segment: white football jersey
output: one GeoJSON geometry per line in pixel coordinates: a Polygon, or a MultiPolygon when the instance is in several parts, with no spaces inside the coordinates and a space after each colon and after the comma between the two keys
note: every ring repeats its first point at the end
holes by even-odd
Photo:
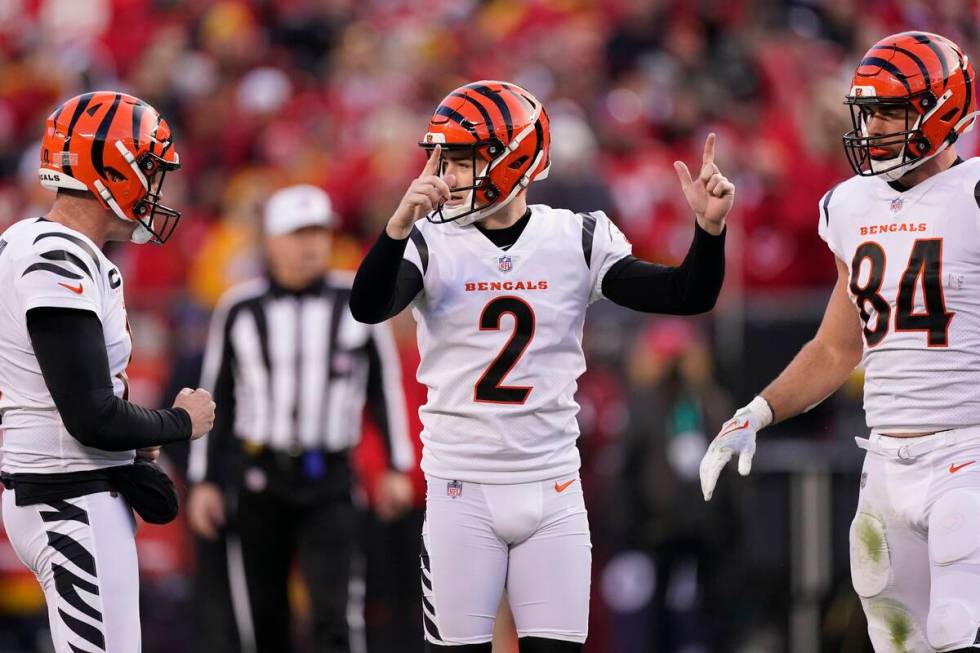
{"type": "Polygon", "coordinates": [[[864,333],[865,396],[864,403],[868,427],[884,431],[931,431],[980,424],[980,273],[980,158],[971,158],[901,193],[877,177],[853,177],[828,192],[821,201],[819,234],[850,271],[849,293],[860,315],[864,333]]]}
{"type": "Polygon", "coordinates": [[[404,255],[423,272],[424,288],[413,303],[421,360],[417,378],[428,387],[428,400],[421,410],[424,472],[438,477],[484,483],[525,483],[575,473],[581,464],[575,442],[580,432],[575,418],[579,408],[574,399],[578,378],[586,368],[581,342],[587,305],[601,297],[601,283],[610,266],[632,252],[631,245],[604,213],[579,214],[534,204],[529,222],[514,245],[503,252],[475,227],[419,221],[404,255]]]}
{"type": "Polygon", "coordinates": [[[115,395],[124,398],[126,391],[125,371],[131,355],[132,343],[127,325],[122,279],[118,270],[91,240],[82,234],[55,222],[35,218],[17,222],[0,235],[0,427],[3,443],[2,470],[9,473],[53,473],[82,471],[132,462],[134,451],[109,452],[84,446],[68,433],[49,393],[34,353],[26,325],[26,311],[39,307],[60,307],[92,311],[101,319],[115,395]]]}

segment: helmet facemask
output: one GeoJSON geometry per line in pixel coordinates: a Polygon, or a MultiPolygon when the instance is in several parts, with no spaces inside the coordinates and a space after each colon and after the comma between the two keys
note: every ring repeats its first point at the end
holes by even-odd
{"type": "Polygon", "coordinates": [[[881,176],[888,181],[895,181],[940,153],[955,141],[958,136],[957,130],[953,129],[945,140],[936,148],[920,127],[946,104],[952,92],[945,93],[938,101],[931,93],[927,92],[908,98],[858,97],[852,96],[845,97],[845,103],[849,106],[853,129],[842,136],[843,144],[849,163],[856,174],[862,176],[881,176]],[[870,135],[868,125],[872,107],[895,108],[904,111],[904,127],[901,131],[875,136],[870,135]],[[889,148],[901,146],[897,154],[888,158],[873,155],[873,149],[889,148]]]}
{"type": "Polygon", "coordinates": [[[168,171],[180,169],[179,157],[170,162],[150,152],[144,152],[137,160],[121,141],[116,141],[115,147],[129,165],[146,191],[145,195],[133,205],[133,217],[126,215],[109,189],[98,179],[95,185],[102,199],[119,218],[128,221],[137,220],[138,226],[131,236],[131,242],[138,244],[152,243],[163,244],[170,238],[180,220],[180,211],[160,204],[164,179],[168,171]]]}
{"type": "MultiPolygon", "coordinates": [[[[482,219],[498,208],[497,201],[501,194],[488,175],[493,163],[480,154],[481,149],[491,156],[499,156],[505,149],[498,139],[470,143],[442,145],[437,169],[442,173],[446,167],[446,155],[448,151],[468,153],[473,174],[472,183],[466,186],[455,186],[450,189],[453,194],[466,192],[463,203],[451,207],[441,203],[436,209],[426,216],[429,221],[438,224],[453,222],[461,226],[471,224],[482,219]],[[477,168],[478,162],[482,167],[477,168]]],[[[434,146],[424,142],[423,147],[430,153],[434,146]]]]}
{"type": "Polygon", "coordinates": [[[147,181],[148,192],[134,207],[133,211],[140,225],[134,235],[134,239],[138,236],[144,242],[152,242],[156,244],[163,244],[171,237],[179,222],[181,213],[177,210],[166,206],[160,203],[164,179],[168,171],[176,170],[180,167],[179,163],[172,164],[150,153],[145,153],[141,159],[140,168],[150,171],[147,181]]]}

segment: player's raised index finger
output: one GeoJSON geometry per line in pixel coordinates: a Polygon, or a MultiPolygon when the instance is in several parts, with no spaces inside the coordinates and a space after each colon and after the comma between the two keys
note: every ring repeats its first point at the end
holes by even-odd
{"type": "Polygon", "coordinates": [[[714,132],[708,134],[704,147],[703,160],[703,166],[709,165],[714,162],[716,135],[714,132]]]}
{"type": "Polygon", "coordinates": [[[441,152],[441,145],[437,144],[432,150],[420,176],[435,175],[438,168],[441,152]]]}

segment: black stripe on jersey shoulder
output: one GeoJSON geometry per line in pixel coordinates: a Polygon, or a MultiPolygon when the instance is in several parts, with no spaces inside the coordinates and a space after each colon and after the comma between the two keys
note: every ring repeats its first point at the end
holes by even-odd
{"type": "Polygon", "coordinates": [[[47,263],[39,262],[31,265],[26,269],[22,275],[22,277],[32,272],[39,271],[46,271],[69,279],[76,280],[83,279],[82,275],[77,274],[52,263],[47,263]]]}
{"type": "Polygon", "coordinates": [[[427,244],[423,235],[417,227],[413,227],[410,233],[410,237],[415,245],[418,251],[422,266],[422,271],[424,275],[427,270],[429,261],[429,252],[427,244]]]}
{"type": "Polygon", "coordinates": [[[94,281],[94,279],[88,267],[82,259],[74,254],[65,250],[52,250],[41,254],[40,256],[48,260],[69,262],[75,265],[94,281]]]}
{"type": "Polygon", "coordinates": [[[831,200],[832,196],[836,190],[842,182],[840,182],[831,188],[825,195],[822,202],[822,208],[824,213],[825,219],[825,225],[829,227],[829,204],[831,200]]]}
{"type": "Polygon", "coordinates": [[[597,219],[594,213],[582,213],[582,236],[581,234],[583,254],[587,267],[591,268],[591,261],[594,237],[597,219]]]}
{"type": "Polygon", "coordinates": [[[974,187],[974,199],[979,209],[980,207],[980,179],[974,187]]]}
{"type": "Polygon", "coordinates": [[[97,272],[101,273],[101,265],[98,257],[96,253],[90,245],[80,238],[71,234],[59,232],[46,232],[37,236],[33,242],[36,244],[43,239],[48,238],[61,238],[69,241],[80,247],[90,256],[94,263],[97,272]]]}

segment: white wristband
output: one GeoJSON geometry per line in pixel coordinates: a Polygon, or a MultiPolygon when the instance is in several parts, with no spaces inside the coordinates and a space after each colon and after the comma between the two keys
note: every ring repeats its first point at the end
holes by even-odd
{"type": "Polygon", "coordinates": [[[749,412],[757,429],[761,429],[769,425],[773,422],[774,416],[772,409],[767,400],[759,394],[748,404],[741,409],[749,412]]]}

